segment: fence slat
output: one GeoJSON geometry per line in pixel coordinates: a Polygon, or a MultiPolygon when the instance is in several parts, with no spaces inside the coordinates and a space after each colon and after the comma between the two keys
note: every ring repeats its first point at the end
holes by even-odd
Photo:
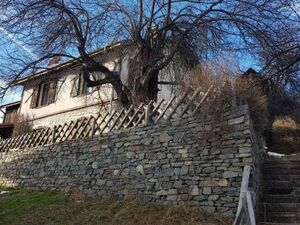
{"type": "Polygon", "coordinates": [[[78,137],[80,137],[83,133],[84,135],[84,132],[88,126],[89,124],[90,126],[90,121],[95,117],[91,116],[90,117],[82,129],[83,130],[79,133],[78,137]]]}
{"type": "MultiPolygon", "coordinates": [[[[189,89],[187,90],[186,90],[184,94],[174,106],[172,111],[171,112],[167,117],[166,120],[169,120],[177,110],[178,108],[181,104],[188,94],[189,93],[189,89]]],[[[197,94],[199,92],[199,88],[196,90],[198,90],[197,94]]],[[[179,118],[181,117],[180,115],[179,118]]]]}
{"type": "Polygon", "coordinates": [[[126,112],[122,120],[121,121],[121,122],[117,127],[116,129],[118,130],[122,127],[126,120],[127,119],[128,119],[129,114],[132,112],[133,106],[132,104],[127,111],[126,109],[126,112]]]}
{"type": "Polygon", "coordinates": [[[211,85],[205,94],[197,105],[196,107],[192,113],[194,115],[196,114],[198,110],[202,105],[207,98],[209,94],[213,88],[213,85],[211,85]]]}
{"type": "Polygon", "coordinates": [[[174,100],[175,100],[176,96],[174,95],[169,101],[158,117],[155,122],[158,122],[164,115],[171,105],[174,100]]]}
{"type": "Polygon", "coordinates": [[[141,108],[143,108],[144,104],[142,104],[144,103],[140,104],[138,108],[134,110],[134,113],[127,124],[126,123],[125,128],[128,128],[133,122],[136,117],[140,112],[141,108]]]}
{"type": "Polygon", "coordinates": [[[66,139],[64,140],[69,140],[69,138],[72,134],[74,130],[75,130],[77,125],[78,125],[79,121],[79,118],[78,121],[77,119],[75,123],[72,119],[72,121],[70,123],[72,127],[69,132],[66,136],[66,139]]]}
{"type": "Polygon", "coordinates": [[[111,121],[116,112],[114,109],[111,115],[108,119],[108,120],[104,125],[102,129],[100,130],[100,134],[102,134],[108,125],[111,121]]]}
{"type": "Polygon", "coordinates": [[[163,99],[161,100],[159,100],[161,101],[155,104],[153,104],[154,108],[150,114],[150,118],[148,119],[152,119],[153,116],[157,113],[159,113],[157,111],[163,103],[165,100],[163,99]]]}
{"type": "Polygon", "coordinates": [[[67,131],[71,132],[71,130],[69,131],[70,127],[72,127],[73,123],[74,123],[72,119],[67,126],[66,130],[63,132],[63,137],[62,135],[61,141],[67,140],[68,135],[67,132],[69,132],[67,131]],[[65,140],[64,138],[65,136],[65,140]]]}
{"type": "Polygon", "coordinates": [[[109,114],[107,111],[103,117],[102,116],[100,122],[95,124],[97,125],[97,128],[95,130],[95,132],[99,131],[100,133],[101,129],[101,126],[104,121],[105,123],[105,118],[106,120],[107,116],[109,116],[109,114]]]}
{"type": "Polygon", "coordinates": [[[108,132],[112,131],[116,124],[122,116],[124,111],[126,110],[123,108],[122,109],[120,112],[119,114],[118,112],[118,115],[116,119],[115,119],[108,132]]]}
{"type": "Polygon", "coordinates": [[[44,139],[48,133],[48,131],[51,129],[49,128],[45,130],[44,129],[43,136],[42,134],[36,145],[39,146],[40,146],[44,139]]]}
{"type": "Polygon", "coordinates": [[[75,127],[73,131],[75,133],[71,134],[71,139],[75,139],[77,133],[80,129],[82,125],[84,122],[84,121],[85,120],[81,119],[77,121],[80,121],[78,122],[76,127],[75,127]]]}

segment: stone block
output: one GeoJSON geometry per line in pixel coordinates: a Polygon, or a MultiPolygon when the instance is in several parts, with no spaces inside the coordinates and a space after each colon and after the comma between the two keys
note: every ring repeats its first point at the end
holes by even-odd
{"type": "Polygon", "coordinates": [[[120,171],[118,170],[114,170],[113,173],[114,176],[118,176],[120,173],[120,171]]]}
{"type": "Polygon", "coordinates": [[[126,152],[126,157],[130,159],[134,157],[133,156],[136,154],[133,152],[126,152]]]}
{"type": "Polygon", "coordinates": [[[199,189],[197,185],[192,185],[190,188],[190,195],[194,196],[199,195],[199,189]]]}
{"type": "Polygon", "coordinates": [[[93,162],[91,166],[92,166],[93,169],[98,169],[98,162],[93,162]]]}
{"type": "Polygon", "coordinates": [[[217,181],[211,180],[213,181],[200,181],[199,184],[200,187],[214,187],[218,186],[219,182],[217,181]]]}
{"type": "Polygon", "coordinates": [[[211,189],[212,191],[211,187],[204,187],[202,191],[202,194],[206,195],[210,195],[211,193],[211,189]]]}
{"type": "Polygon", "coordinates": [[[168,191],[168,195],[177,195],[178,194],[178,190],[176,189],[169,189],[168,191]]]}
{"type": "Polygon", "coordinates": [[[223,180],[219,180],[218,185],[218,186],[223,187],[227,187],[228,185],[228,181],[225,179],[221,179],[223,180]]]}
{"type": "Polygon", "coordinates": [[[229,178],[233,178],[238,176],[240,174],[238,172],[230,171],[225,171],[223,174],[223,178],[226,178],[224,179],[229,178]]]}
{"type": "Polygon", "coordinates": [[[159,142],[164,143],[164,142],[168,142],[174,139],[173,138],[173,137],[167,134],[168,133],[164,133],[160,135],[159,138],[159,142]]]}
{"type": "Polygon", "coordinates": [[[239,153],[251,153],[252,152],[252,148],[250,147],[241,146],[240,148],[239,146],[239,153]]]}
{"type": "Polygon", "coordinates": [[[219,197],[219,195],[210,195],[208,198],[209,201],[216,201],[219,197]]]}
{"type": "Polygon", "coordinates": [[[215,167],[205,167],[207,168],[203,168],[202,173],[211,173],[215,172],[215,167]]]}
{"type": "Polygon", "coordinates": [[[167,197],[167,201],[176,201],[178,198],[178,196],[174,195],[168,195],[167,197]]]}
{"type": "Polygon", "coordinates": [[[187,154],[187,149],[179,149],[179,153],[182,154],[187,154]]]}
{"type": "Polygon", "coordinates": [[[244,122],[245,118],[244,116],[240,116],[242,117],[238,117],[233,119],[229,119],[228,121],[228,125],[232,125],[239,124],[244,122]]]}
{"type": "Polygon", "coordinates": [[[157,192],[157,196],[164,196],[168,195],[168,191],[162,190],[161,190],[157,192]]]}
{"type": "Polygon", "coordinates": [[[189,197],[189,195],[187,194],[180,194],[179,199],[179,200],[183,201],[187,201],[189,197]]]}
{"type": "Polygon", "coordinates": [[[188,166],[182,166],[182,168],[180,170],[180,175],[183,176],[188,174],[189,168],[188,166]]]}
{"type": "Polygon", "coordinates": [[[107,180],[100,179],[96,181],[96,185],[101,186],[105,185],[106,181],[107,180]]]}
{"type": "Polygon", "coordinates": [[[142,165],[138,165],[136,168],[136,172],[141,173],[139,174],[144,174],[144,167],[142,165]]]}

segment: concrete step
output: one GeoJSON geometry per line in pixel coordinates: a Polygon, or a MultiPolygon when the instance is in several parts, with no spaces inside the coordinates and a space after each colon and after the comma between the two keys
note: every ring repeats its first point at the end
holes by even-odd
{"type": "Polygon", "coordinates": [[[300,195],[290,194],[263,194],[261,198],[262,201],[260,202],[271,203],[300,203],[300,195]]]}
{"type": "Polygon", "coordinates": [[[283,166],[288,164],[289,165],[300,165],[300,160],[265,160],[264,163],[264,165],[268,165],[266,166],[271,165],[271,166],[274,165],[279,165],[283,166]]]}
{"type": "Polygon", "coordinates": [[[280,223],[266,222],[267,223],[262,222],[258,222],[257,225],[300,225],[300,223],[280,223]]]}
{"type": "Polygon", "coordinates": [[[291,188],[283,188],[285,187],[279,188],[275,188],[270,187],[266,188],[263,188],[262,191],[263,195],[267,194],[268,195],[294,195],[294,193],[295,189],[291,188]]]}
{"type": "Polygon", "coordinates": [[[273,181],[267,182],[263,181],[262,183],[261,192],[263,194],[282,195],[300,195],[300,187],[298,183],[296,182],[291,182],[273,181]]]}
{"type": "Polygon", "coordinates": [[[300,163],[300,161],[277,161],[279,162],[273,161],[268,161],[266,162],[262,165],[264,169],[265,168],[277,168],[294,167],[299,167],[300,163]]]}
{"type": "Polygon", "coordinates": [[[266,174],[266,173],[262,175],[262,179],[265,180],[272,180],[285,181],[289,181],[300,180],[300,175],[293,175],[287,174],[289,175],[284,175],[284,176],[280,174],[266,174]]]}
{"type": "Polygon", "coordinates": [[[259,203],[257,213],[258,221],[258,225],[262,224],[267,225],[300,225],[300,160],[269,160],[264,163],[262,170],[262,174],[261,203],[259,203]]]}
{"type": "Polygon", "coordinates": [[[263,178],[265,174],[266,175],[272,174],[273,175],[279,175],[277,176],[281,175],[283,176],[284,175],[296,175],[300,176],[300,168],[267,168],[262,170],[263,178]]]}
{"type": "Polygon", "coordinates": [[[286,223],[300,223],[300,215],[296,213],[284,212],[267,212],[266,217],[266,222],[286,223]]]}
{"type": "Polygon", "coordinates": [[[298,180],[290,179],[292,180],[283,180],[285,181],[275,179],[273,180],[267,180],[263,179],[262,181],[262,185],[268,187],[291,187],[295,188],[299,187],[300,189],[300,179],[298,180]]]}
{"type": "Polygon", "coordinates": [[[259,208],[258,212],[262,212],[264,213],[265,211],[270,212],[287,212],[300,213],[300,203],[260,203],[257,207],[259,208]]]}

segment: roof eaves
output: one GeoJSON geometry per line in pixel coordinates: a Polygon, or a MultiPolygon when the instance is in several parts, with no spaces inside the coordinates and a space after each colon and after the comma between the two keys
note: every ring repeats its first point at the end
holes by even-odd
{"type": "MultiPolygon", "coordinates": [[[[16,80],[12,83],[13,86],[22,84],[32,79],[48,74],[52,72],[55,72],[68,67],[75,64],[79,62],[80,57],[76,58],[78,59],[67,60],[69,61],[64,62],[52,67],[51,68],[36,72],[37,73],[30,74],[24,77],[20,78],[16,80]]],[[[128,43],[126,42],[117,42],[112,44],[111,44],[104,47],[96,50],[90,53],[89,52],[90,56],[95,56],[104,52],[107,50],[115,48],[120,46],[124,44],[125,45],[128,43]]]]}
{"type": "Polygon", "coordinates": [[[9,103],[1,105],[0,104],[0,108],[8,107],[16,105],[21,104],[21,101],[16,101],[14,102],[9,103]]]}

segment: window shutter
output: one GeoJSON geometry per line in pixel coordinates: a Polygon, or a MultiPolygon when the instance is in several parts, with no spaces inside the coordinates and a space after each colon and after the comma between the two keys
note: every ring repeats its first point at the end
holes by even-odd
{"type": "Polygon", "coordinates": [[[48,104],[50,104],[54,102],[55,102],[56,94],[57,81],[56,80],[52,82],[51,82],[49,86],[48,100],[48,104]]]}
{"type": "Polygon", "coordinates": [[[30,107],[32,108],[36,108],[38,104],[38,87],[35,87],[33,90],[33,92],[31,98],[31,102],[30,107]]]}
{"type": "Polygon", "coordinates": [[[79,80],[77,76],[76,78],[74,78],[72,82],[71,97],[75,97],[78,96],[78,82],[79,80]]]}

